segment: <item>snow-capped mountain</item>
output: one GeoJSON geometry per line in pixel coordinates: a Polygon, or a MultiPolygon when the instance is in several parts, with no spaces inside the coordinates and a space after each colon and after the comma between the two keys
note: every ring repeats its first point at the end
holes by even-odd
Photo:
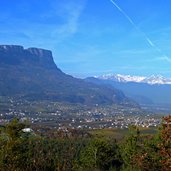
{"type": "Polygon", "coordinates": [[[152,84],[150,85],[157,84],[171,84],[171,78],[166,78],[160,75],[153,75],[149,77],[141,76],[133,76],[129,75],[113,74],[107,74],[105,75],[100,76],[96,76],[94,77],[99,79],[106,80],[110,80],[118,82],[126,82],[124,83],[130,82],[143,83],[152,84]]]}

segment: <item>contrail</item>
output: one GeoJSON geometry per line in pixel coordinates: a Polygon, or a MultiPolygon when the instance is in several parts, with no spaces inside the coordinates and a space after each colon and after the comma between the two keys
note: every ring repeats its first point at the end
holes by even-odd
{"type": "Polygon", "coordinates": [[[151,40],[147,37],[148,38],[146,38],[150,45],[154,47],[155,47],[155,46],[151,40]]]}
{"type": "Polygon", "coordinates": [[[121,13],[123,14],[134,27],[139,30],[139,29],[133,21],[127,14],[128,13],[126,13],[112,0],[110,0],[121,13]]]}
{"type": "Polygon", "coordinates": [[[129,22],[133,25],[135,29],[143,34],[146,40],[150,46],[154,48],[160,53],[164,56],[166,56],[165,53],[164,55],[160,48],[157,47],[150,39],[136,24],[134,22],[125,11],[120,8],[117,4],[115,4],[117,3],[112,0],[110,0],[113,5],[126,17],[129,22]]]}

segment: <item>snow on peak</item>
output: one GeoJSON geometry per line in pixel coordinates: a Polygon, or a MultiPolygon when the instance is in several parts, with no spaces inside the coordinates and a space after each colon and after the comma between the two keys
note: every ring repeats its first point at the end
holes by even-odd
{"type": "Polygon", "coordinates": [[[171,84],[171,78],[166,78],[160,75],[152,75],[148,77],[142,76],[133,76],[129,75],[113,74],[108,74],[100,76],[97,77],[96,75],[96,79],[97,78],[105,80],[110,80],[118,82],[133,82],[140,83],[155,84],[171,84]]]}

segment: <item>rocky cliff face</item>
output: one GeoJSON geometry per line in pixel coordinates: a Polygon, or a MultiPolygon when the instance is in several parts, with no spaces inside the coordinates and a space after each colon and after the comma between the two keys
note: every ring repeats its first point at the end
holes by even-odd
{"type": "Polygon", "coordinates": [[[18,65],[35,65],[46,68],[51,69],[55,69],[57,68],[53,60],[52,53],[51,51],[38,48],[31,48],[25,49],[21,46],[13,45],[0,45],[0,55],[1,59],[0,62],[1,64],[18,65]]]}
{"type": "Polygon", "coordinates": [[[103,104],[122,103],[126,102],[128,104],[129,100],[126,98],[122,92],[112,88],[107,88],[103,86],[94,85],[94,84],[86,82],[80,79],[73,78],[72,76],[67,75],[60,70],[54,63],[51,51],[37,48],[31,48],[25,49],[21,46],[11,45],[1,45],[0,48],[0,96],[13,96],[31,99],[32,100],[40,100],[44,99],[67,102],[75,103],[92,104],[103,104]]]}
{"type": "Polygon", "coordinates": [[[7,52],[23,52],[24,50],[23,46],[15,45],[0,45],[0,51],[7,52]]]}

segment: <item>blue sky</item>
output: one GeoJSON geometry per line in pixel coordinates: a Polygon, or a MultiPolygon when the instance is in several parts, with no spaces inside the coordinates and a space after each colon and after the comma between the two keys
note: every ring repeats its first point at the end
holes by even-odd
{"type": "Polygon", "coordinates": [[[135,75],[145,75],[160,74],[167,77],[171,77],[171,4],[171,0],[114,0],[118,8],[109,0],[14,0],[0,0],[0,44],[13,44],[22,45],[26,48],[31,47],[38,47],[52,50],[55,62],[60,69],[69,74],[79,77],[83,77],[111,73],[115,73],[135,75]]]}

